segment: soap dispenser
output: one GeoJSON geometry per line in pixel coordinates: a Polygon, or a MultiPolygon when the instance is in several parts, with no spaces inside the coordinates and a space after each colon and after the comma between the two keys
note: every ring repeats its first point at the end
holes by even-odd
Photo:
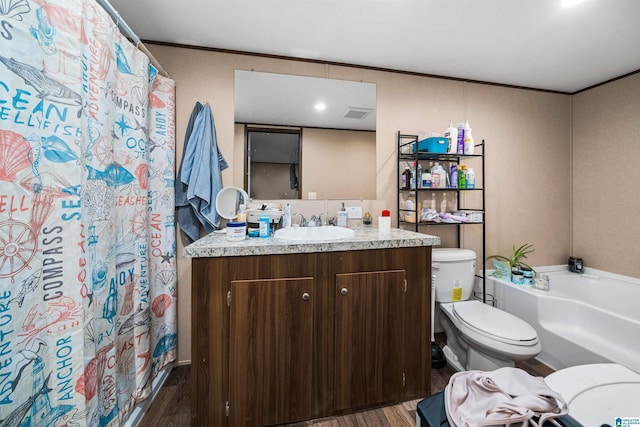
{"type": "Polygon", "coordinates": [[[283,211],[283,227],[286,228],[290,228],[292,223],[291,220],[292,220],[291,205],[290,203],[287,203],[284,208],[283,211]]]}
{"type": "Polygon", "coordinates": [[[337,217],[337,226],[347,228],[347,214],[343,201],[341,210],[338,212],[337,217]]]}

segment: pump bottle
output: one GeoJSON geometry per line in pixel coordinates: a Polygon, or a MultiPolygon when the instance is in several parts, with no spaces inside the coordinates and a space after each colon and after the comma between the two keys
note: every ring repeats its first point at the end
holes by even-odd
{"type": "Polygon", "coordinates": [[[472,128],[471,130],[468,119],[465,123],[464,134],[464,154],[469,155],[473,155],[474,153],[474,141],[473,137],[471,133],[472,128]]]}
{"type": "Polygon", "coordinates": [[[447,153],[452,154],[456,154],[457,150],[458,130],[457,128],[453,126],[452,120],[450,121],[449,127],[445,129],[444,134],[444,138],[448,139],[448,144],[447,153]]]}

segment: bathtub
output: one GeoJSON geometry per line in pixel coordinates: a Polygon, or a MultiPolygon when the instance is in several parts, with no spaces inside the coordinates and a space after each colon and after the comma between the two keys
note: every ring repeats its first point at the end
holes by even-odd
{"type": "Polygon", "coordinates": [[[542,352],[535,358],[556,370],[582,364],[610,362],[618,363],[640,373],[640,280],[586,268],[584,275],[568,272],[564,266],[535,269],[540,273],[548,274],[550,278],[550,291],[538,290],[527,285],[519,285],[489,276],[486,281],[487,293],[494,295],[494,305],[525,320],[536,329],[542,344],[542,352]]]}

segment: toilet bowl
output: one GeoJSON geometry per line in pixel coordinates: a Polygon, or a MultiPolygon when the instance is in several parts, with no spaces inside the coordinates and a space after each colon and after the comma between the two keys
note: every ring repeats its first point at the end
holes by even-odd
{"type": "Polygon", "coordinates": [[[580,365],[559,370],[545,377],[545,381],[549,387],[559,393],[567,403],[569,408],[569,415],[585,426],[608,425],[612,426],[623,425],[640,424],[640,374],[619,364],[611,363],[580,365]],[[616,420],[631,417],[638,422],[627,424],[616,420]]]}
{"type": "Polygon", "coordinates": [[[540,352],[541,346],[535,329],[527,323],[513,315],[471,298],[475,273],[476,254],[469,249],[434,249],[432,253],[432,268],[436,291],[436,300],[444,316],[439,316],[446,335],[447,344],[443,349],[447,362],[457,370],[481,370],[488,371],[508,366],[515,367],[515,361],[533,358],[540,352]]]}

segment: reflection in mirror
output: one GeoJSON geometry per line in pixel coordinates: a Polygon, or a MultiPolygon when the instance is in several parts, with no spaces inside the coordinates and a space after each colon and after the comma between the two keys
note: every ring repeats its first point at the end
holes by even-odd
{"type": "Polygon", "coordinates": [[[258,199],[298,199],[300,182],[299,176],[300,152],[300,143],[301,135],[299,129],[264,129],[247,127],[247,161],[248,179],[246,185],[247,191],[251,198],[258,199]]]}
{"type": "MultiPolygon", "coordinates": [[[[244,148],[244,166],[238,163],[234,166],[244,170],[244,182],[235,184],[244,186],[253,198],[264,198],[257,192],[257,187],[273,179],[266,169],[278,168],[279,190],[264,199],[298,198],[339,199],[375,199],[376,165],[375,151],[376,84],[370,83],[236,70],[235,75],[235,98],[236,145],[244,148]],[[254,152],[255,139],[250,142],[248,137],[259,138],[257,134],[250,134],[252,127],[275,127],[299,134],[297,164],[292,157],[296,154],[286,153],[282,155],[286,160],[259,162],[263,168],[260,175],[255,176],[257,166],[253,162],[264,154],[254,152]],[[314,109],[319,102],[324,103],[324,110],[314,109]]],[[[265,145],[263,151],[280,151],[278,147],[265,145]]],[[[270,184],[263,187],[275,188],[270,184]]]]}

